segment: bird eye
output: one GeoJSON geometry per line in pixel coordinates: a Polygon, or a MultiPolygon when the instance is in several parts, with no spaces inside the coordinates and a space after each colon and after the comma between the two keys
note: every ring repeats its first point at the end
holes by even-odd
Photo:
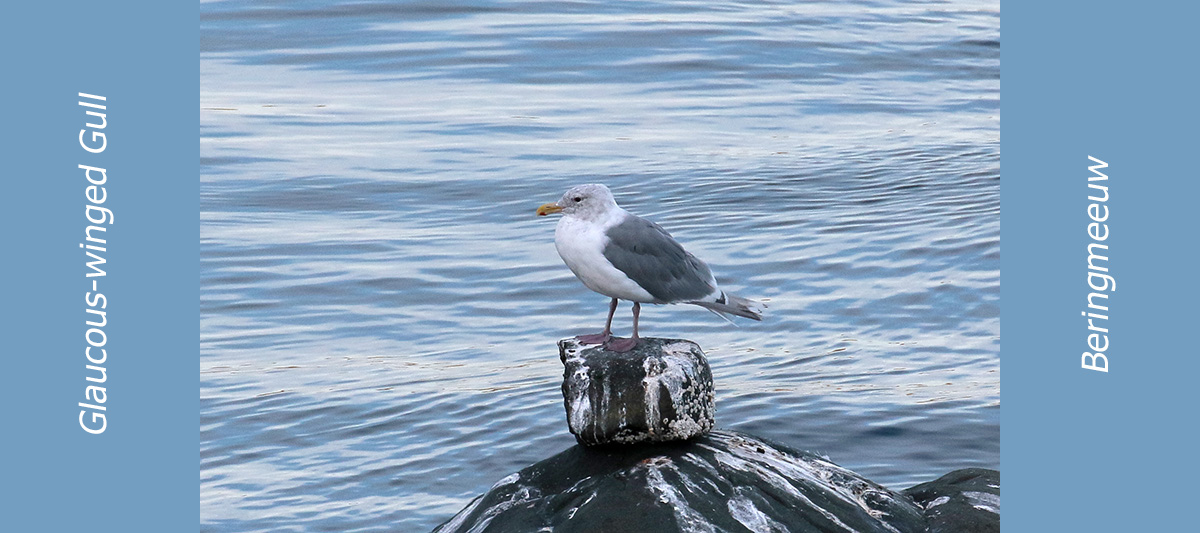
{"type": "Polygon", "coordinates": [[[579,196],[573,198],[575,199],[572,199],[576,202],[580,202],[584,199],[581,197],[577,197],[579,196]]]}

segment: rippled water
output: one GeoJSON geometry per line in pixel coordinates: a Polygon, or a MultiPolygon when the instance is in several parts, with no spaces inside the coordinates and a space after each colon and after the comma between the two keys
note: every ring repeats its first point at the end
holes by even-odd
{"type": "MultiPolygon", "coordinates": [[[[733,327],[699,308],[649,306],[642,313],[645,335],[690,338],[706,348],[717,383],[718,424],[822,454],[885,485],[900,489],[964,466],[999,466],[999,2],[712,3],[708,2],[497,2],[463,0],[456,2],[201,2],[201,519],[203,531],[421,531],[433,528],[503,476],[573,445],[561,404],[557,339],[601,328],[607,299],[584,289],[559,261],[553,246],[553,222],[532,212],[574,183],[606,182],[626,208],[660,223],[711,266],[729,291],[770,301],[768,320],[733,327]]],[[[629,332],[629,304],[618,311],[617,333],[629,332]]]]}

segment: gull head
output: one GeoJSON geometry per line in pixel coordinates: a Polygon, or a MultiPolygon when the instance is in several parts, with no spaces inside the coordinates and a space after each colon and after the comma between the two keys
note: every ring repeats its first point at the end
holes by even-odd
{"type": "Polygon", "coordinates": [[[610,190],[603,184],[586,184],[573,187],[566,192],[558,202],[545,204],[537,208],[537,215],[542,216],[560,212],[565,216],[573,216],[586,219],[597,219],[617,206],[610,190]]]}

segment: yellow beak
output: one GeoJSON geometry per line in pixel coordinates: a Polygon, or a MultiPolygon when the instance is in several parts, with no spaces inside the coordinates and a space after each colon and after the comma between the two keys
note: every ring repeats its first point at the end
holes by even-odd
{"type": "Polygon", "coordinates": [[[539,216],[544,216],[555,213],[561,212],[564,209],[555,203],[548,203],[542,205],[537,209],[536,214],[539,216]]]}

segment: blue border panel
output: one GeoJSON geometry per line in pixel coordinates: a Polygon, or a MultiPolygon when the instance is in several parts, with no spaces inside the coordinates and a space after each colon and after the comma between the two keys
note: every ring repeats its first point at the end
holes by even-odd
{"type": "Polygon", "coordinates": [[[198,66],[197,7],[187,2],[66,2],[17,2],[6,5],[0,35],[4,57],[3,98],[6,118],[3,133],[5,207],[3,211],[5,288],[3,394],[3,493],[0,503],[4,531],[73,531],[122,532],[195,530],[198,518],[198,66]],[[95,436],[80,429],[78,403],[84,401],[87,371],[85,325],[86,293],[91,292],[83,251],[87,183],[79,163],[107,169],[104,203],[114,214],[104,247],[106,275],[97,282],[106,299],[105,432],[95,436]],[[90,118],[78,104],[78,92],[105,96],[106,150],[95,155],[82,150],[77,137],[90,118]]]}
{"type": "Polygon", "coordinates": [[[1189,340],[1196,331],[1196,203],[1200,187],[1192,165],[1197,145],[1197,74],[1195,21],[1200,20],[1200,9],[1187,2],[1007,2],[1003,16],[1003,363],[1002,466],[1004,531],[1196,531],[1193,486],[1197,478],[1196,427],[1197,351],[1189,340]],[[1087,347],[1087,274],[1089,154],[1108,163],[1110,271],[1117,283],[1109,305],[1109,373],[1083,370],[1081,358],[1087,347]]]}

